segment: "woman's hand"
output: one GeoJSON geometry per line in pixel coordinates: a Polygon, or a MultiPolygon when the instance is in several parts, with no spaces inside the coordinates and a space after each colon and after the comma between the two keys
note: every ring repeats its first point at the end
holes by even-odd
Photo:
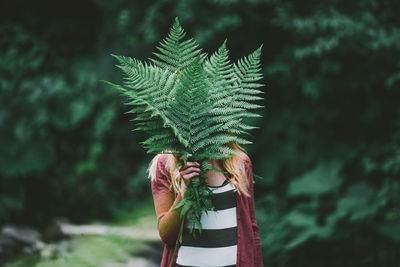
{"type": "MultiPolygon", "coordinates": [[[[183,186],[180,191],[182,194],[182,195],[186,192],[186,188],[189,186],[191,179],[200,175],[200,164],[197,162],[191,162],[187,161],[185,165],[180,166],[179,171],[179,172],[182,177],[184,182],[183,186]]],[[[182,160],[182,157],[179,159],[182,160]]]]}

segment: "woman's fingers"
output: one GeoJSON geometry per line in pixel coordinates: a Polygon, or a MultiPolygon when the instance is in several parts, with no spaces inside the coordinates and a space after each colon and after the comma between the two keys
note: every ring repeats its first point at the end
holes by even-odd
{"type": "Polygon", "coordinates": [[[190,167],[199,167],[200,165],[199,163],[195,162],[187,162],[186,165],[182,165],[180,169],[182,171],[190,167]]]}
{"type": "Polygon", "coordinates": [[[185,179],[184,180],[188,181],[194,177],[199,176],[200,174],[196,172],[192,172],[188,174],[181,176],[185,179]]]}
{"type": "MultiPolygon", "coordinates": [[[[201,171],[199,167],[200,167],[200,164],[197,162],[193,162],[187,161],[185,165],[180,166],[179,169],[180,174],[184,180],[185,184],[188,185],[189,185],[190,181],[193,177],[199,176],[201,171]]],[[[182,155],[179,159],[179,160],[183,160],[183,159],[182,155]]]]}
{"type": "Polygon", "coordinates": [[[186,186],[189,186],[190,182],[192,179],[193,178],[200,175],[200,174],[196,172],[193,172],[183,175],[182,176],[184,183],[185,181],[186,186]]]}
{"type": "Polygon", "coordinates": [[[191,173],[191,172],[195,172],[200,173],[200,169],[195,167],[190,167],[188,168],[180,171],[181,175],[185,175],[191,173]]]}
{"type": "MultiPolygon", "coordinates": [[[[190,183],[192,178],[193,178],[200,175],[200,168],[194,167],[188,167],[184,170],[179,172],[182,177],[186,186],[189,186],[190,183]]],[[[195,166],[197,166],[196,164],[195,166]]]]}
{"type": "Polygon", "coordinates": [[[180,169],[180,171],[181,171],[185,170],[189,168],[194,168],[192,167],[197,168],[201,167],[200,166],[200,165],[194,162],[190,162],[185,165],[182,165],[180,169]]]}

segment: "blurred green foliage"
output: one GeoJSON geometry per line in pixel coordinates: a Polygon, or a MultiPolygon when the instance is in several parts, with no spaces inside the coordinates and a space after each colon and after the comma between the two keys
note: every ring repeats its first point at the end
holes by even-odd
{"type": "Polygon", "coordinates": [[[266,86],[266,107],[264,119],[255,122],[262,127],[252,133],[254,144],[248,147],[255,174],[262,177],[255,183],[256,215],[259,223],[265,266],[396,266],[400,239],[400,108],[398,104],[400,79],[400,2],[393,0],[320,1],[258,0],[214,0],[106,1],[102,0],[49,2],[41,0],[3,3],[0,9],[0,144],[0,223],[11,222],[43,225],[52,217],[62,215],[79,222],[96,218],[110,218],[119,210],[132,205],[151,194],[145,172],[149,160],[139,143],[144,137],[130,130],[133,126],[122,99],[99,83],[99,79],[119,81],[120,77],[110,53],[145,59],[151,56],[152,48],[166,36],[175,16],[179,17],[186,31],[197,40],[206,52],[213,51],[227,38],[233,61],[264,43],[262,60],[266,86]]]}
{"type": "Polygon", "coordinates": [[[131,265],[135,264],[132,255],[146,254],[144,249],[151,247],[154,249],[163,245],[158,246],[152,245],[152,242],[148,240],[135,240],[122,234],[118,234],[115,228],[122,227],[129,227],[133,231],[142,231],[147,232],[151,229],[156,229],[155,214],[153,200],[149,197],[133,209],[126,209],[123,213],[116,215],[112,223],[108,223],[102,226],[109,227],[106,235],[77,235],[69,239],[65,239],[60,243],[56,243],[52,250],[48,248],[38,253],[25,253],[13,260],[6,263],[3,267],[25,267],[29,266],[42,267],[54,267],[77,266],[81,267],[98,266],[109,266],[122,265],[127,262],[131,265]]]}

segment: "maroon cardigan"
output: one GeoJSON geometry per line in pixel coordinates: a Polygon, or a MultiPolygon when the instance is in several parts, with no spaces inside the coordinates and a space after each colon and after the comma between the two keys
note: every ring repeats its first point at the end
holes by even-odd
{"type": "MultiPolygon", "coordinates": [[[[175,244],[179,231],[180,222],[179,216],[180,210],[172,211],[173,207],[182,199],[183,195],[173,193],[170,188],[170,175],[165,166],[168,154],[163,154],[158,157],[156,168],[156,177],[152,180],[151,184],[153,196],[157,217],[159,233],[164,245],[162,259],[160,267],[169,267],[172,260],[175,264],[178,252],[178,246],[174,259],[172,259],[175,244]]],[[[245,153],[243,158],[246,168],[247,179],[249,179],[249,192],[251,197],[247,197],[242,194],[237,194],[237,266],[244,267],[259,267],[263,266],[262,252],[260,244],[259,231],[255,216],[253,175],[252,164],[248,156],[245,153]]]]}

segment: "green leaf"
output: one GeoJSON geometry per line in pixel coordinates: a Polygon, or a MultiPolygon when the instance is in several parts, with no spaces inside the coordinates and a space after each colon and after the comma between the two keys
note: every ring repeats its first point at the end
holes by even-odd
{"type": "Polygon", "coordinates": [[[315,196],[331,192],[335,190],[340,186],[342,182],[342,178],[339,174],[340,169],[341,165],[339,162],[327,162],[325,163],[321,163],[312,170],[296,178],[291,182],[289,186],[288,193],[290,196],[305,195],[315,196]]]}
{"type": "Polygon", "coordinates": [[[212,193],[207,187],[205,180],[207,170],[227,173],[212,167],[207,159],[226,159],[238,153],[225,145],[229,143],[251,144],[251,142],[241,137],[242,133],[248,135],[249,130],[257,128],[243,123],[244,118],[259,117],[260,115],[250,111],[264,106],[251,102],[263,99],[257,95],[263,92],[259,88],[263,85],[258,82],[262,77],[260,63],[261,47],[246,57],[234,64],[230,63],[226,41],[209,58],[205,53],[201,53],[199,46],[193,39],[185,39],[186,34],[177,17],[168,35],[157,47],[158,51],[153,53],[156,58],[150,59],[150,63],[124,56],[112,55],[120,64],[116,66],[123,71],[123,86],[109,82],[103,81],[128,99],[127,105],[133,106],[127,113],[135,115],[136,129],[147,133],[149,137],[141,143],[148,153],[172,153],[176,156],[182,156],[182,160],[175,165],[175,169],[187,162],[189,155],[193,155],[191,160],[201,162],[201,175],[192,179],[183,198],[173,210],[181,209],[181,219],[188,212],[191,230],[197,225],[201,235],[201,226],[200,219],[202,214],[214,208],[211,201],[212,193]]]}

